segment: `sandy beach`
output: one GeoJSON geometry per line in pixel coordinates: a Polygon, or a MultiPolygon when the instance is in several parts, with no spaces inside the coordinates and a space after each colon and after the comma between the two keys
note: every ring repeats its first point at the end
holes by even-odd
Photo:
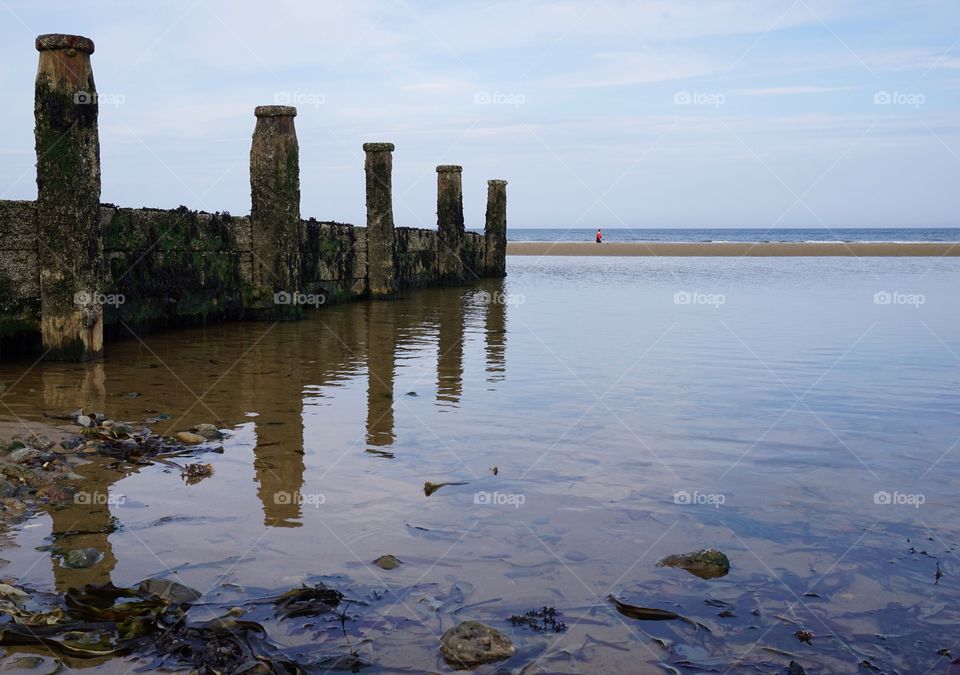
{"type": "Polygon", "coordinates": [[[900,243],[892,242],[870,243],[860,242],[768,243],[697,243],[629,242],[597,244],[588,242],[509,242],[507,248],[507,255],[528,256],[623,256],[703,257],[707,256],[730,257],[748,256],[755,257],[800,257],[823,256],[864,257],[929,257],[960,256],[960,243],[900,243]]]}

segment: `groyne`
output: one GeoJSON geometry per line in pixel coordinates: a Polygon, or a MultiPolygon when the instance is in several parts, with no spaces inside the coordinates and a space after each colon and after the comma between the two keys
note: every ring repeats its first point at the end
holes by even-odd
{"type": "Polygon", "coordinates": [[[460,166],[438,165],[437,230],[394,226],[392,199],[393,143],[365,143],[366,227],[301,217],[297,108],[271,105],[256,107],[250,159],[251,213],[243,216],[178,209],[127,208],[101,202],[98,102],[91,62],[95,49],[92,39],[57,33],[36,38],[39,62],[35,91],[37,199],[33,201],[0,200],[0,359],[33,351],[49,360],[80,361],[102,357],[105,336],[230,320],[295,320],[328,304],[363,298],[385,298],[415,287],[466,284],[483,277],[502,277],[505,273],[506,237],[506,180],[490,180],[484,234],[465,231],[460,166]]]}

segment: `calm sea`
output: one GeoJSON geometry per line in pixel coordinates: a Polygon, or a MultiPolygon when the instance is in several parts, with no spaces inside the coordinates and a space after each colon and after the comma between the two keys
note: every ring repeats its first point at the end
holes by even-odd
{"type": "MultiPolygon", "coordinates": [[[[439,635],[462,620],[479,620],[506,633],[519,649],[512,659],[477,672],[578,673],[783,673],[792,659],[812,673],[944,673],[960,648],[960,522],[956,514],[960,468],[960,258],[512,258],[505,278],[474,287],[416,290],[394,300],[325,307],[298,323],[235,323],[110,341],[103,361],[85,364],[19,362],[0,364],[0,424],[24,433],[76,408],[102,411],[115,420],[161,419],[154,431],[170,434],[209,421],[226,431],[222,452],[175,458],[178,463],[211,462],[216,472],[198,483],[185,482],[171,467],[94,456],[74,469],[85,500],[45,505],[0,536],[0,574],[41,594],[99,582],[130,586],[149,576],[173,579],[207,594],[187,617],[197,623],[235,611],[262,624],[284,655],[328,671],[333,659],[359,653],[373,672],[450,672],[438,656],[439,635]],[[269,597],[320,581],[345,593],[345,613],[279,620],[269,597]],[[732,561],[729,575],[707,580],[656,564],[666,555],[719,547],[732,561]],[[546,605],[562,612],[568,631],[539,633],[509,620],[546,605]],[[618,614],[607,594],[635,605],[667,610],[690,620],[641,621],[618,614]],[[72,569],[61,563],[64,550],[94,546],[103,558],[90,568],[72,569]],[[403,561],[390,571],[370,563],[386,553],[403,561]],[[812,645],[797,640],[799,630],[812,632],[812,645]],[[448,484],[428,496],[424,482],[448,484]]],[[[70,661],[69,668],[146,669],[150,661],[70,661]]],[[[3,647],[0,669],[24,670],[15,647],[3,647]]]]}
{"type": "MultiPolygon", "coordinates": [[[[830,230],[823,228],[762,229],[752,228],[713,228],[691,229],[658,228],[614,229],[603,229],[604,240],[608,242],[811,242],[836,241],[859,242],[960,242],[960,228],[847,228],[830,230]]],[[[559,228],[508,228],[508,240],[520,242],[541,241],[593,241],[596,230],[584,228],[567,229],[559,228]]]]}

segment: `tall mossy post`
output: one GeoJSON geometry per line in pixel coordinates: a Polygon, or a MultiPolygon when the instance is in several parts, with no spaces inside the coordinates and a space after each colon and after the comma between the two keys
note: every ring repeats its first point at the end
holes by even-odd
{"type": "Polygon", "coordinates": [[[489,180],[484,235],[485,240],[484,253],[484,272],[485,276],[498,278],[506,276],[505,260],[506,252],[506,180],[489,180]]]}
{"type": "Polygon", "coordinates": [[[253,260],[252,281],[248,309],[251,318],[269,320],[296,320],[302,316],[302,308],[297,301],[300,294],[301,270],[301,241],[299,149],[294,122],[297,112],[296,107],[272,105],[256,107],[255,112],[257,120],[251,147],[250,174],[252,207],[251,220],[253,260]]]}
{"type": "Polygon", "coordinates": [[[49,34],[36,38],[39,61],[35,87],[35,131],[37,162],[37,236],[41,307],[41,330],[45,359],[86,361],[103,355],[103,308],[99,300],[102,295],[105,269],[100,224],[100,158],[98,128],[98,104],[90,57],[94,50],[94,41],[81,36],[49,34]]]}
{"type": "Polygon", "coordinates": [[[365,157],[367,227],[367,280],[369,293],[373,297],[384,297],[394,293],[396,286],[394,251],[394,226],[392,202],[392,153],[395,148],[392,143],[364,143],[365,157]]]}
{"type": "Polygon", "coordinates": [[[438,176],[437,209],[438,237],[438,275],[441,283],[450,284],[458,284],[464,280],[464,267],[461,254],[465,234],[462,191],[462,167],[454,165],[441,165],[436,168],[438,176]]]}

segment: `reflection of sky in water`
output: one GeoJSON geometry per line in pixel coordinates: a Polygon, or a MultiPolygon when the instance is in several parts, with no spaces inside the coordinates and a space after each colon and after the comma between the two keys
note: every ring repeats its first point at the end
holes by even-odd
{"type": "MultiPolygon", "coordinates": [[[[676,607],[711,624],[713,637],[692,637],[676,626],[655,626],[700,662],[728,663],[770,628],[765,644],[793,650],[792,629],[769,618],[784,613],[819,634],[835,631],[844,640],[819,640],[817,656],[829,668],[847,668],[853,656],[906,668],[932,666],[957,619],[951,577],[960,574],[960,561],[946,550],[958,538],[953,514],[960,370],[959,264],[955,260],[511,258],[509,279],[474,290],[423,290],[401,300],[327,308],[299,324],[239,324],[166,334],[110,344],[104,364],[46,364],[31,370],[3,400],[24,420],[83,406],[134,421],[167,411],[173,431],[213,420],[233,430],[211,478],[189,487],[156,465],[130,474],[81,467],[92,488],[126,494],[123,506],[71,507],[53,512],[53,531],[84,531],[71,545],[110,547],[106,560],[92,570],[63,570],[35,547],[50,542],[47,518],[20,532],[4,572],[40,587],[104,581],[127,584],[174,569],[182,581],[203,590],[224,582],[271,587],[294,584],[313,574],[346,574],[359,585],[383,582],[362,564],[391,552],[407,563],[390,573],[390,583],[414,585],[410,605],[433,587],[460,586],[466,604],[496,601],[456,616],[497,622],[513,612],[553,603],[573,617],[596,616],[564,637],[586,663],[615,669],[620,653],[586,645],[585,634],[621,645],[634,660],[653,661],[635,625],[625,626],[597,599],[612,590],[641,604],[676,607]],[[711,545],[724,549],[734,562],[731,576],[707,582],[653,566],[661,556],[711,545]],[[740,619],[717,620],[705,597],[732,602],[740,619]],[[475,494],[523,495],[523,504],[476,505],[475,494]],[[878,491],[897,501],[922,494],[923,506],[874,504],[878,491]],[[934,588],[934,558],[908,552],[912,544],[937,557],[948,576],[934,588]],[[423,482],[469,481],[424,497],[423,482]],[[935,647],[911,652],[905,646],[926,630],[935,647]],[[872,634],[893,632],[902,637],[884,651],[872,634]],[[892,304],[875,304],[874,294],[887,292],[892,304]],[[122,526],[109,534],[110,510],[122,526]]],[[[448,627],[450,618],[429,617],[422,652],[401,652],[399,636],[378,635],[376,649],[385,662],[434,668],[430,631],[448,627]]],[[[0,381],[16,381],[25,364],[3,365],[0,381]]]]}

